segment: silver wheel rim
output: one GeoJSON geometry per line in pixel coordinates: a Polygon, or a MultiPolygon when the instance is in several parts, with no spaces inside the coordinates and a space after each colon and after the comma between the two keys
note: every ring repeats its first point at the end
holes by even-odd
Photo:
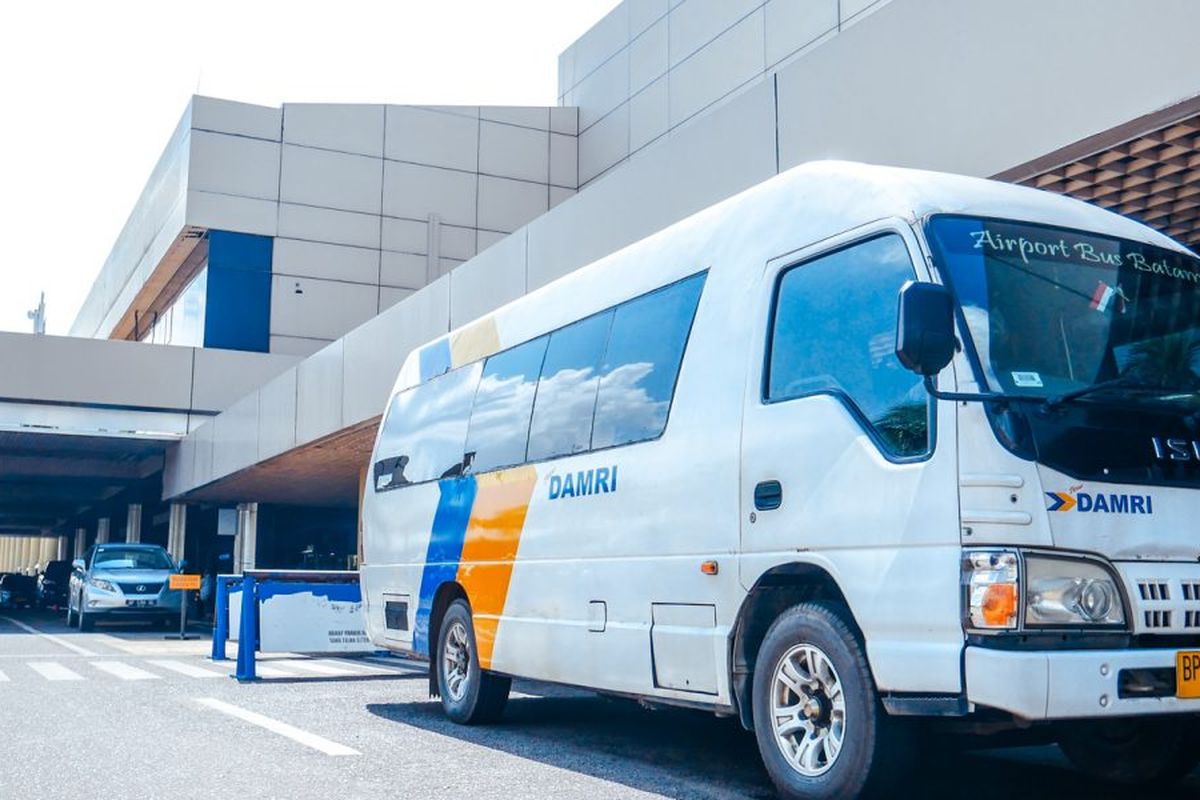
{"type": "Polygon", "coordinates": [[[442,671],[447,692],[453,701],[460,701],[465,696],[469,673],[470,653],[468,634],[464,624],[456,619],[447,631],[442,660],[442,671]]]}
{"type": "Polygon", "coordinates": [[[830,659],[820,648],[810,644],[799,644],[788,650],[776,665],[771,683],[771,702],[772,722],[776,743],[792,768],[806,777],[817,777],[828,771],[836,761],[841,751],[845,736],[846,714],[842,682],[830,659]]]}

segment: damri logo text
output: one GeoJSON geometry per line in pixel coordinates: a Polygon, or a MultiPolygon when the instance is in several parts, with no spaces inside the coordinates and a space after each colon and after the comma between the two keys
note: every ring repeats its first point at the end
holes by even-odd
{"type": "Polygon", "coordinates": [[[1082,491],[1083,485],[1071,486],[1066,492],[1045,492],[1049,500],[1047,510],[1053,512],[1067,512],[1113,514],[1153,514],[1153,504],[1151,495],[1116,493],[1092,493],[1082,491]]]}

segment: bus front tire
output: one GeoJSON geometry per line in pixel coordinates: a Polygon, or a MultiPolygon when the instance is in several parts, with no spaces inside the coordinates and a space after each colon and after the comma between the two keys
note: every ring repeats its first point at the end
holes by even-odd
{"type": "Polygon", "coordinates": [[[466,601],[460,599],[452,602],[442,619],[439,631],[435,665],[440,696],[445,713],[454,722],[470,725],[492,722],[500,718],[507,702],[512,679],[485,671],[480,666],[472,617],[466,601]]]}
{"type": "Polygon", "coordinates": [[[1200,762],[1200,754],[1196,747],[1196,736],[1200,731],[1200,718],[1171,716],[1158,718],[1095,720],[1063,724],[1059,738],[1059,747],[1074,767],[1084,773],[1111,782],[1130,786],[1167,787],[1187,776],[1200,762]]]}
{"type": "Polygon", "coordinates": [[[765,768],[783,798],[828,798],[855,797],[885,787],[901,761],[898,738],[891,736],[892,724],[879,701],[861,642],[847,621],[850,612],[839,604],[801,603],[782,613],[769,628],[759,651],[753,677],[752,698],[755,735],[765,768]]]}

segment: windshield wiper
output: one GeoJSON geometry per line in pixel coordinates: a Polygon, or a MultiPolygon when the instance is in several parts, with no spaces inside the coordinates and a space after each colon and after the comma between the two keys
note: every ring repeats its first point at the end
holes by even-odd
{"type": "Polygon", "coordinates": [[[1044,399],[1047,408],[1054,408],[1096,392],[1112,388],[1156,388],[1135,379],[1133,376],[1127,374],[1119,377],[1099,382],[1092,385],[1044,399]]]}

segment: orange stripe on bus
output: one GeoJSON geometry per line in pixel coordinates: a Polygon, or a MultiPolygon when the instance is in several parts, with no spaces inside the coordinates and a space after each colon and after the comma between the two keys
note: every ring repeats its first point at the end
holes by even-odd
{"type": "Polygon", "coordinates": [[[466,533],[456,578],[466,591],[472,608],[477,646],[481,668],[490,669],[500,618],[503,613],[515,560],[530,500],[537,481],[536,467],[525,466],[477,476],[477,491],[466,533]]]}

